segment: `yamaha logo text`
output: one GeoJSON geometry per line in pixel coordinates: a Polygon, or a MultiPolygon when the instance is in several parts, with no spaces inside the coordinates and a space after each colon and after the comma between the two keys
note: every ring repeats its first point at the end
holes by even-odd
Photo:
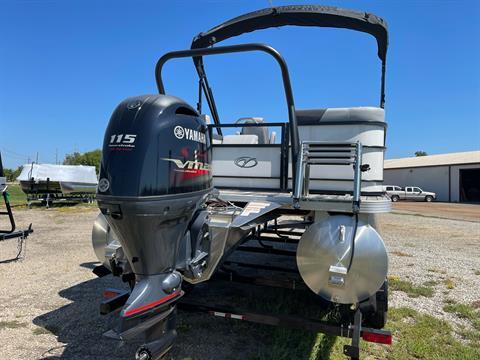
{"type": "Polygon", "coordinates": [[[180,139],[184,139],[198,142],[204,144],[206,143],[205,134],[201,132],[188,128],[180,126],[175,126],[174,131],[173,131],[176,138],[180,139]]]}

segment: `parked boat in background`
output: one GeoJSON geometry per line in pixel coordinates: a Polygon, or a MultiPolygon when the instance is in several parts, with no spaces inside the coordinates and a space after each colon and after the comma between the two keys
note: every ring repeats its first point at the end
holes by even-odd
{"type": "Polygon", "coordinates": [[[98,182],[95,166],[72,165],[34,164],[26,164],[17,179],[21,187],[23,192],[27,194],[28,201],[41,200],[49,204],[56,199],[77,200],[92,199],[95,195],[98,182]]]}

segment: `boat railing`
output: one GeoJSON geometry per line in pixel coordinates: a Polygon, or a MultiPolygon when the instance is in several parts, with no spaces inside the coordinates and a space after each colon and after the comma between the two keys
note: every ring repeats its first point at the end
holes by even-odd
{"type": "MultiPolygon", "coordinates": [[[[210,139],[213,139],[213,129],[218,127],[223,128],[238,128],[253,127],[280,128],[280,137],[279,142],[264,144],[217,144],[211,143],[212,147],[224,148],[229,147],[240,148],[244,147],[253,148],[257,148],[260,152],[262,148],[269,147],[279,147],[279,155],[278,159],[280,166],[279,187],[275,191],[283,192],[287,192],[288,190],[289,157],[291,156],[291,147],[289,143],[289,136],[290,128],[289,123],[279,122],[263,122],[261,123],[252,123],[230,124],[219,124],[221,125],[211,124],[207,125],[210,139]]],[[[234,157],[231,161],[235,161],[234,157]]]]}

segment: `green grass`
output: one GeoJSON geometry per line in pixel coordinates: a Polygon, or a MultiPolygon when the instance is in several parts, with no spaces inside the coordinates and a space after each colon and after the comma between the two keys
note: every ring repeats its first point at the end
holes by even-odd
{"type": "Polygon", "coordinates": [[[389,279],[389,288],[394,291],[401,291],[406,293],[410,297],[415,298],[420,296],[431,297],[433,296],[434,292],[433,286],[437,283],[433,281],[427,282],[419,286],[415,285],[411,282],[399,279],[398,277],[390,276],[389,279]]]}
{"type": "Polygon", "coordinates": [[[407,253],[400,251],[392,251],[391,254],[402,257],[412,257],[414,256],[407,253]]]}
{"type": "MultiPolygon", "coordinates": [[[[421,314],[414,310],[406,308],[390,309],[386,328],[392,331],[394,337],[393,344],[389,346],[369,343],[362,341],[361,346],[362,358],[389,359],[480,359],[480,321],[478,317],[478,311],[472,306],[467,306],[450,303],[445,306],[448,311],[457,313],[471,322],[474,330],[470,328],[458,329],[456,336],[452,327],[446,322],[429,315],[421,314]],[[464,341],[457,340],[460,336],[464,341]]],[[[343,352],[343,346],[350,343],[348,339],[303,331],[278,328],[265,328],[265,338],[269,340],[253,359],[257,360],[280,359],[307,359],[311,360],[328,359],[338,360],[345,359],[343,352]]],[[[415,285],[408,281],[401,280],[397,277],[391,277],[388,282],[391,290],[403,291],[412,297],[424,296],[431,297],[434,293],[433,287],[440,283],[436,281],[429,281],[419,286],[415,285]]],[[[289,300],[280,296],[283,301],[270,306],[270,312],[278,312],[295,306],[295,300],[289,300]]],[[[319,319],[336,319],[336,314],[330,315],[325,312],[318,312],[317,317],[312,313],[308,316],[319,319]]]]}
{"type": "MultiPolygon", "coordinates": [[[[277,359],[279,360],[302,359],[327,359],[332,352],[338,353],[338,351],[332,351],[337,338],[323,334],[316,334],[306,330],[295,330],[278,327],[270,327],[265,326],[263,329],[264,334],[263,338],[267,339],[267,345],[261,347],[256,355],[252,359],[259,360],[277,359]]],[[[317,319],[321,319],[335,321],[338,317],[338,313],[333,309],[328,309],[318,306],[318,298],[313,297],[301,292],[291,294],[288,290],[278,289],[274,289],[274,295],[270,292],[264,294],[258,293],[249,300],[248,308],[253,308],[259,311],[264,311],[270,313],[275,313],[288,314],[317,319]],[[283,300],[272,302],[272,295],[278,299],[283,300]],[[298,304],[302,304],[302,307],[298,308],[298,304]]],[[[340,349],[340,355],[343,349],[340,349]]]]}
{"type": "MultiPolygon", "coordinates": [[[[9,195],[9,200],[11,205],[14,206],[19,206],[26,205],[27,203],[27,198],[25,194],[21,189],[20,185],[18,184],[9,184],[8,187],[7,192],[9,195]]],[[[2,206],[3,204],[3,199],[2,201],[2,206]]]]}
{"type": "Polygon", "coordinates": [[[477,321],[477,326],[476,326],[474,331],[472,331],[472,329],[462,326],[460,330],[459,331],[459,335],[464,339],[468,341],[469,343],[477,346],[477,348],[480,348],[480,327],[477,321]]]}
{"type": "Polygon", "coordinates": [[[448,278],[444,280],[444,284],[448,290],[449,288],[450,290],[455,288],[455,283],[452,278],[448,278]]]}
{"type": "Polygon", "coordinates": [[[53,334],[50,331],[44,328],[40,327],[36,327],[36,328],[32,330],[32,333],[35,335],[40,335],[49,334],[53,334]]]}
{"type": "Polygon", "coordinates": [[[450,299],[446,301],[447,304],[442,308],[446,312],[452,313],[461,318],[469,320],[473,322],[480,320],[480,311],[475,309],[473,306],[465,304],[455,302],[455,301],[450,299]]]}
{"type": "Polygon", "coordinates": [[[438,269],[429,269],[426,271],[430,272],[444,274],[446,274],[446,271],[438,269]]]}
{"type": "Polygon", "coordinates": [[[79,213],[87,211],[96,210],[98,210],[98,206],[95,200],[93,203],[70,203],[60,204],[60,203],[52,205],[51,209],[54,209],[59,212],[64,213],[79,213]]]}
{"type": "MultiPolygon", "coordinates": [[[[392,331],[393,337],[393,344],[389,346],[361,341],[361,358],[368,359],[423,359],[427,360],[442,359],[480,359],[479,332],[464,329],[457,334],[465,338],[464,342],[458,341],[451,326],[446,322],[429,315],[421,314],[412,309],[404,308],[397,309],[391,308],[388,313],[389,319],[385,328],[392,331]]],[[[318,334],[313,334],[306,331],[291,330],[279,328],[267,328],[269,343],[265,345],[253,359],[260,360],[281,359],[279,360],[296,359],[320,360],[324,359],[341,360],[345,359],[343,352],[343,346],[351,343],[350,339],[318,334]]]]}
{"type": "Polygon", "coordinates": [[[0,321],[0,330],[3,329],[13,329],[25,327],[27,326],[27,324],[20,322],[16,320],[11,320],[13,321],[0,321]]]}
{"type": "Polygon", "coordinates": [[[257,354],[252,358],[255,360],[267,360],[274,359],[279,360],[302,359],[308,359],[312,360],[332,358],[332,355],[339,355],[343,352],[339,345],[335,350],[336,341],[336,337],[323,334],[315,334],[310,332],[297,330],[298,331],[282,328],[276,328],[271,330],[269,335],[270,339],[267,346],[262,346],[257,354]]]}
{"type": "Polygon", "coordinates": [[[430,280],[425,282],[424,281],[423,286],[429,287],[432,287],[438,285],[438,281],[434,280],[430,280]]]}
{"type": "MultiPolygon", "coordinates": [[[[469,328],[459,329],[456,335],[453,328],[446,322],[429,315],[419,313],[413,309],[403,308],[390,308],[386,328],[393,332],[393,342],[392,346],[361,342],[361,358],[376,359],[480,359],[480,333],[469,328]],[[460,336],[463,340],[457,340],[460,336]]],[[[343,346],[351,343],[350,339],[337,337],[305,331],[265,326],[262,331],[265,342],[253,359],[260,360],[280,359],[278,360],[297,359],[319,360],[323,359],[344,360],[343,346]]],[[[308,310],[304,299],[290,298],[280,292],[277,298],[283,300],[276,302],[266,302],[256,297],[250,305],[254,305],[259,310],[267,310],[272,313],[286,313],[294,314],[298,310],[298,304],[302,304],[302,312],[306,311],[305,317],[335,321],[339,317],[335,310],[330,312],[323,310],[308,310]]],[[[411,296],[432,296],[434,282],[428,282],[422,286],[416,286],[406,281],[396,279],[389,281],[390,289],[404,291],[411,296]]],[[[477,318],[479,312],[472,305],[467,310],[463,307],[451,308],[467,317],[477,331],[480,323],[477,318]]],[[[237,327],[249,327],[243,322],[239,322],[237,327]]],[[[445,306],[454,304],[450,303],[445,306]]]]}
{"type": "Polygon", "coordinates": [[[475,344],[480,348],[480,309],[478,309],[477,302],[475,302],[470,305],[459,303],[452,299],[446,299],[446,305],[442,308],[446,312],[452,313],[459,317],[468,321],[471,325],[473,329],[469,328],[461,327],[459,334],[465,339],[475,344]]]}
{"type": "MultiPolygon", "coordinates": [[[[361,342],[361,358],[388,359],[423,359],[427,360],[442,359],[448,360],[461,359],[480,359],[480,351],[479,334],[468,330],[464,330],[465,336],[460,331],[460,335],[467,341],[463,342],[456,339],[453,328],[446,322],[429,315],[421,314],[412,309],[406,308],[400,308],[396,309],[390,309],[388,314],[389,319],[385,328],[392,331],[393,337],[393,344],[390,346],[361,342]]],[[[331,359],[345,359],[338,352],[343,345],[349,342],[345,339],[338,339],[334,347],[335,353],[332,353],[331,359]]]]}
{"type": "Polygon", "coordinates": [[[426,359],[480,359],[480,348],[473,342],[463,343],[455,339],[451,326],[446,322],[433,317],[429,315],[420,314],[412,309],[402,308],[389,311],[390,320],[386,326],[394,332],[394,341],[392,347],[387,350],[388,352],[386,358],[393,359],[405,359],[409,358],[426,359]]]}
{"type": "MultiPolygon", "coordinates": [[[[97,208],[97,202],[90,203],[76,202],[55,202],[51,208],[57,210],[61,212],[80,212],[88,210],[97,208]]],[[[7,191],[9,198],[10,203],[12,207],[19,207],[27,205],[27,198],[25,193],[23,193],[19,184],[9,184],[7,191]]],[[[32,207],[44,208],[46,207],[38,202],[33,202],[32,207]]],[[[0,208],[4,207],[3,206],[3,198],[0,202],[0,208]]]]}

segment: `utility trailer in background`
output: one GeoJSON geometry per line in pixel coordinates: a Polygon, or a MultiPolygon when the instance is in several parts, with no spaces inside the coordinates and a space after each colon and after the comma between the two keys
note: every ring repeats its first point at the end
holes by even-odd
{"type": "Polygon", "coordinates": [[[0,259],[0,263],[15,261],[21,257],[24,250],[24,243],[26,238],[32,233],[33,233],[32,224],[29,225],[28,229],[24,230],[17,230],[12,210],[9,199],[9,195],[7,191],[8,185],[4,173],[2,159],[0,153],[0,192],[5,206],[5,210],[2,209],[0,212],[0,216],[4,217],[4,216],[8,217],[9,227],[8,229],[0,229],[0,242],[7,240],[14,239],[18,240],[17,254],[13,258],[7,259],[0,259]]]}

